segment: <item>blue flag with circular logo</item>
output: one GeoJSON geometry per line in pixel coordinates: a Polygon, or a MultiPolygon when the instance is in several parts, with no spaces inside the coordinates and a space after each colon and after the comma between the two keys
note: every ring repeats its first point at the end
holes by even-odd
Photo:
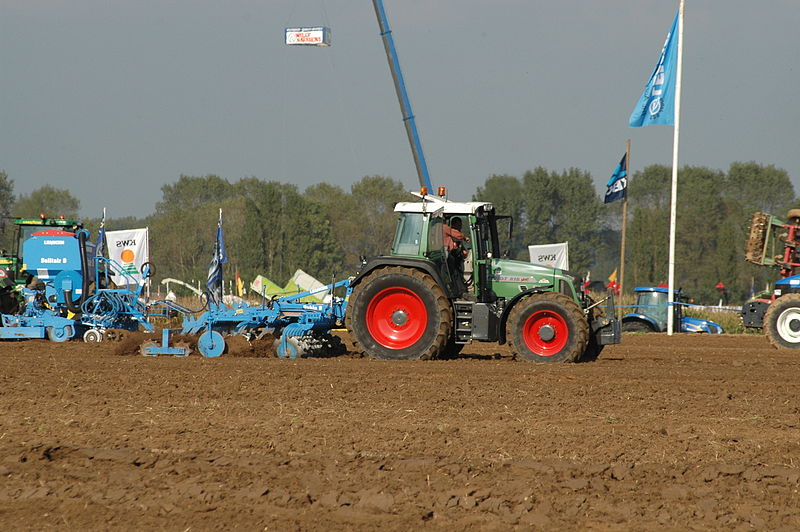
{"type": "Polygon", "coordinates": [[[679,13],[677,14],[666,40],[658,62],[645,88],[630,117],[629,122],[629,127],[641,127],[655,124],[666,125],[674,125],[674,109],[675,89],[677,73],[677,58],[679,13]]]}
{"type": "Polygon", "coordinates": [[[623,155],[623,156],[613,173],[607,184],[607,189],[605,194],[604,203],[608,204],[615,201],[626,198],[627,184],[627,153],[623,155]]]}

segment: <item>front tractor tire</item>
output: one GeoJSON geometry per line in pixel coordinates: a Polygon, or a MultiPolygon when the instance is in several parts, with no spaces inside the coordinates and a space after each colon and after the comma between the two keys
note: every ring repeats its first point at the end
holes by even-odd
{"type": "Polygon", "coordinates": [[[796,349],[800,348],[800,294],[788,294],[778,298],[768,307],[764,317],[763,325],[765,333],[769,341],[774,347],[796,349]]]}
{"type": "Polygon", "coordinates": [[[578,360],[587,348],[589,333],[589,325],[580,306],[567,296],[560,293],[550,292],[531,296],[515,305],[508,319],[509,336],[513,352],[529,361],[550,363],[561,362],[573,362],[578,360]]]}
{"type": "Polygon", "coordinates": [[[357,350],[368,356],[379,359],[400,360],[437,358],[445,348],[451,333],[453,317],[452,308],[443,290],[431,276],[417,269],[398,267],[388,267],[373,271],[361,280],[351,294],[346,315],[346,324],[357,350]]]}

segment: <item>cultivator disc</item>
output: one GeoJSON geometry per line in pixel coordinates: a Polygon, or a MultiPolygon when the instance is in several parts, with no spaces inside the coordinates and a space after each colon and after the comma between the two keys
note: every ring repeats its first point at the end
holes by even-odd
{"type": "Polygon", "coordinates": [[[322,357],[329,357],[338,356],[346,353],[346,348],[339,337],[328,333],[313,333],[308,335],[296,337],[297,336],[288,337],[284,348],[281,339],[276,339],[273,345],[279,358],[322,357]]]}
{"type": "Polygon", "coordinates": [[[105,332],[105,340],[112,342],[120,342],[127,336],[130,331],[123,329],[107,329],[105,332]]]}

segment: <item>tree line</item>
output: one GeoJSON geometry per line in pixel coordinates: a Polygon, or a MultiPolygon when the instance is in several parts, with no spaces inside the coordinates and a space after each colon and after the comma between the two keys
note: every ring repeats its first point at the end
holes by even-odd
{"type": "MultiPolygon", "coordinates": [[[[261,274],[283,285],[299,267],[324,282],[354,274],[361,258],[388,252],[394,232],[394,203],[411,199],[403,183],[385,176],[366,176],[347,189],[323,182],[301,191],[296,185],[247,177],[233,183],[216,175],[180,177],[176,182],[164,185],[154,213],[146,217],[108,218],[107,230],[149,227],[151,256],[159,278],[205,279],[214,247],[218,209],[222,208],[225,240],[230,262],[224,266],[226,280],[238,272],[246,282],[261,274]]],[[[713,303],[720,297],[715,287],[720,281],[727,286],[732,303],[745,300],[753,289],[762,290],[778,273],[743,261],[743,249],[752,212],[763,211],[784,218],[787,210],[798,204],[787,172],[768,164],[732,163],[727,172],[689,165],[680,169],[676,234],[676,284],[699,301],[713,303]]],[[[528,244],[569,241],[570,269],[578,276],[591,275],[592,280],[605,280],[619,264],[622,202],[604,205],[588,172],[574,168],[556,171],[538,167],[519,176],[493,174],[473,193],[472,200],[493,202],[499,213],[513,216],[513,232],[503,227],[501,242],[507,256],[528,261],[528,244]]],[[[666,282],[667,274],[671,168],[654,164],[630,175],[628,192],[629,210],[625,290],[666,282]]],[[[45,186],[18,198],[13,194],[14,181],[0,171],[0,212],[6,216],[36,217],[41,212],[77,217],[81,203],[67,191],[45,186]]],[[[100,222],[99,217],[83,221],[95,236],[100,222]]],[[[10,231],[4,231],[3,246],[9,248],[10,231]]]]}

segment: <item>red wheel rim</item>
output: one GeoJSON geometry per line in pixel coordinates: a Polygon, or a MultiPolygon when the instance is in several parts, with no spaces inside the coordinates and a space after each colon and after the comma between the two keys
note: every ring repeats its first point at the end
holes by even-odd
{"type": "Polygon", "coordinates": [[[393,287],[382,290],[373,297],[368,306],[366,314],[366,324],[372,338],[381,345],[390,349],[403,349],[414,345],[423,335],[427,326],[428,312],[421,298],[411,290],[401,287],[393,287]]]}
{"type": "Polygon", "coordinates": [[[522,333],[526,346],[537,355],[548,357],[559,353],[567,344],[569,337],[569,330],[565,319],[558,313],[547,310],[541,310],[531,314],[525,322],[522,333]]]}

